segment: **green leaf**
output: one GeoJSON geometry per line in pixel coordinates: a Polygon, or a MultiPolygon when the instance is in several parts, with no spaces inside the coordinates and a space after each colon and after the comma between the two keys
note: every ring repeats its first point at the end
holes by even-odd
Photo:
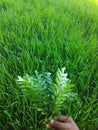
{"type": "Polygon", "coordinates": [[[73,85],[72,85],[70,80],[67,77],[67,75],[69,74],[65,73],[65,68],[63,68],[60,70],[59,68],[56,74],[55,82],[52,81],[51,77],[51,73],[47,72],[40,74],[36,71],[35,70],[35,75],[31,76],[30,77],[27,73],[23,78],[20,76],[18,76],[18,81],[17,79],[18,84],[21,89],[22,93],[26,96],[25,97],[30,99],[32,103],[32,106],[38,111],[45,115],[47,116],[45,117],[53,117],[60,114],[62,110],[63,105],[64,107],[64,101],[65,103],[66,99],[70,98],[70,95],[73,94],[72,89],[73,85]]]}

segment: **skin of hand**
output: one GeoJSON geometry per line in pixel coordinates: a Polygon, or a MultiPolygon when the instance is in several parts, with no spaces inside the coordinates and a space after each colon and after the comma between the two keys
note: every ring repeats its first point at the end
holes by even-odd
{"type": "Polygon", "coordinates": [[[57,117],[59,118],[55,119],[49,120],[51,121],[47,124],[46,128],[54,130],[79,130],[78,126],[76,124],[72,118],[71,117],[61,116],[62,117],[57,117]]]}

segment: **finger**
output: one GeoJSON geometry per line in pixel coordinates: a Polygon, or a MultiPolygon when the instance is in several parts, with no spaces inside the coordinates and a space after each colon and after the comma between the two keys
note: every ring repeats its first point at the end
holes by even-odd
{"type": "MultiPolygon", "coordinates": [[[[47,124],[46,127],[47,129],[51,129],[52,126],[49,124],[47,124]]],[[[54,128],[52,128],[52,130],[57,130],[54,128]]]]}
{"type": "Polygon", "coordinates": [[[50,123],[49,125],[48,123],[46,126],[47,129],[50,129],[51,127],[50,123]]]}
{"type": "Polygon", "coordinates": [[[56,120],[61,122],[66,123],[68,119],[69,118],[65,116],[61,116],[56,119],[56,120]]]}
{"type": "Polygon", "coordinates": [[[53,120],[53,119],[48,123],[54,128],[55,128],[63,130],[63,129],[67,130],[69,126],[69,124],[67,123],[62,123],[56,120],[53,120]]]}

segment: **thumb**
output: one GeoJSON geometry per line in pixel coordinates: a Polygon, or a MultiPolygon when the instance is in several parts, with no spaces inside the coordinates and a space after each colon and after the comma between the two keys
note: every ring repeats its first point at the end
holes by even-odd
{"type": "Polygon", "coordinates": [[[68,125],[70,124],[66,123],[63,123],[52,119],[49,123],[52,127],[62,130],[67,130],[69,126],[68,125]]]}

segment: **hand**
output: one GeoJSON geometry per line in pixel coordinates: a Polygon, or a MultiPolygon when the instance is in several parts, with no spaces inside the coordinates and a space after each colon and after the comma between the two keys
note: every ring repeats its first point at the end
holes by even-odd
{"type": "Polygon", "coordinates": [[[59,117],[60,118],[49,120],[51,121],[47,124],[46,128],[52,128],[52,130],[79,130],[78,126],[76,124],[72,118],[70,117],[63,116],[59,117]]]}

